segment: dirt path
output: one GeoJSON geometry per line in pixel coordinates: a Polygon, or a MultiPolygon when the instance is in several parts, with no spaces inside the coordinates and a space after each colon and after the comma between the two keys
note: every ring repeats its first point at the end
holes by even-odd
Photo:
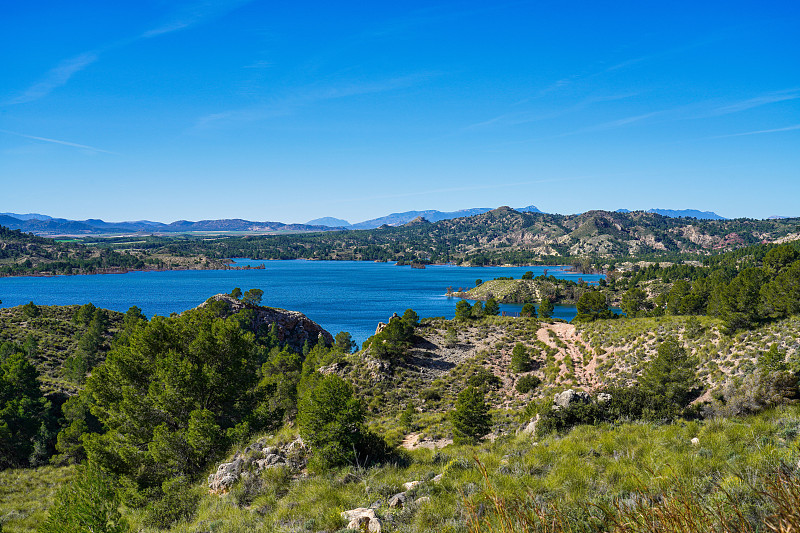
{"type": "Polygon", "coordinates": [[[421,438],[421,433],[411,433],[406,435],[401,444],[401,447],[407,450],[411,450],[421,448],[436,450],[453,443],[452,439],[439,439],[421,438]]]}
{"type": "Polygon", "coordinates": [[[569,371],[565,362],[566,355],[570,357],[573,362],[576,385],[587,390],[595,390],[601,385],[597,375],[597,359],[593,352],[583,341],[582,337],[577,333],[575,325],[563,323],[556,323],[552,324],[544,324],[537,332],[537,338],[549,346],[557,349],[559,353],[554,356],[560,367],[560,377],[565,377],[569,371]],[[589,349],[592,354],[588,364],[584,364],[584,358],[579,346],[583,346],[585,350],[589,349]],[[554,332],[558,339],[562,341],[566,347],[561,346],[550,336],[550,331],[554,332]]]}

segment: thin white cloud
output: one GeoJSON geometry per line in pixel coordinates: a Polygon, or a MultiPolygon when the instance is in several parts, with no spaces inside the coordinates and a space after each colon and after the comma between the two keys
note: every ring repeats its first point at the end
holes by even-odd
{"type": "Polygon", "coordinates": [[[557,138],[575,135],[583,133],[587,133],[612,129],[622,127],[649,119],[650,118],[667,113],[667,111],[656,111],[648,113],[627,117],[587,127],[556,135],[550,138],[557,138]]]}
{"type": "Polygon", "coordinates": [[[526,112],[514,112],[503,114],[481,122],[469,125],[460,130],[465,131],[496,125],[508,125],[512,126],[557,118],[564,115],[578,111],[595,104],[617,101],[637,96],[639,93],[632,92],[623,94],[600,96],[592,96],[584,99],[570,106],[560,109],[548,112],[539,113],[530,111],[526,112]]]}
{"type": "Polygon", "coordinates": [[[252,1],[252,0],[207,0],[186,5],[176,13],[174,13],[170,19],[163,23],[142,33],[139,38],[147,39],[187,28],[202,22],[222,16],[235,9],[252,1]]]}
{"type": "Polygon", "coordinates": [[[203,116],[196,120],[194,129],[203,129],[224,123],[241,122],[251,122],[289,115],[297,110],[319,102],[356,96],[386,92],[412,86],[433,76],[429,73],[421,73],[386,80],[364,83],[353,83],[308,90],[305,94],[295,95],[260,105],[246,108],[224,111],[203,116]]]}
{"type": "Polygon", "coordinates": [[[94,152],[103,153],[114,155],[122,155],[118,153],[87,145],[75,143],[67,141],[31,135],[5,130],[0,130],[0,132],[16,136],[38,141],[51,143],[87,150],[94,152]]]}
{"type": "Polygon", "coordinates": [[[730,104],[717,108],[711,112],[711,116],[717,116],[735,113],[762,106],[785,101],[794,100],[800,98],[800,90],[796,89],[787,90],[770,93],[730,104]]]}
{"type": "Polygon", "coordinates": [[[782,132],[800,130],[800,124],[779,128],[752,131],[739,133],[731,134],[709,137],[709,139],[727,138],[745,136],[782,132]]]}
{"type": "Polygon", "coordinates": [[[13,105],[31,102],[47,96],[51,91],[66,84],[73,76],[93,63],[98,59],[99,55],[97,51],[89,51],[67,59],[63,61],[56,67],[52,69],[44,76],[42,80],[34,84],[18,96],[7,101],[4,105],[13,105]]]}
{"type": "Polygon", "coordinates": [[[27,103],[46,97],[55,89],[64,85],[77,73],[83,70],[99,59],[101,53],[114,48],[128,45],[140,40],[154,37],[180,30],[223,15],[253,0],[206,0],[193,3],[185,7],[166,22],[144,32],[136,37],[123,39],[100,48],[88,51],[64,60],[56,67],[52,69],[39,81],[35,83],[18,96],[6,101],[1,105],[13,105],[27,103]]]}

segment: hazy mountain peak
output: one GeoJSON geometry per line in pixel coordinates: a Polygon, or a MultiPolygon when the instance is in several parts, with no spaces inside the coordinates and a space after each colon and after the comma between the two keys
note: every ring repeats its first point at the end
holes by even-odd
{"type": "Polygon", "coordinates": [[[307,222],[304,224],[311,226],[317,226],[340,227],[349,227],[351,224],[347,220],[330,217],[321,217],[307,222]]]}
{"type": "Polygon", "coordinates": [[[677,218],[684,217],[701,219],[722,220],[726,218],[710,211],[701,211],[693,209],[685,209],[679,210],[655,208],[647,211],[649,213],[654,213],[673,218],[677,218]]]}
{"type": "Polygon", "coordinates": [[[10,216],[19,220],[25,221],[30,220],[51,220],[52,217],[36,213],[21,214],[11,213],[0,213],[0,215],[10,216]]]}

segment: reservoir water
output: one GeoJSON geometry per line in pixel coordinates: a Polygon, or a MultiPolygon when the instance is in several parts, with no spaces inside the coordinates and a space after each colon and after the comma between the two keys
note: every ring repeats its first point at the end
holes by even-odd
{"type": "MultiPolygon", "coordinates": [[[[359,344],[374,333],[377,323],[386,321],[395,311],[399,314],[411,307],[422,317],[441,316],[452,319],[457,299],[446,297],[447,287],[468,289],[474,286],[476,279],[489,280],[500,276],[519,278],[529,270],[537,276],[545,272],[559,278],[591,282],[600,279],[601,275],[578,274],[560,267],[464,267],[433,265],[420,269],[386,263],[335,261],[257,261],[237,258],[235,266],[265,264],[265,269],[241,270],[206,270],[151,272],[81,276],[0,278],[0,307],[12,307],[32,301],[40,305],[63,305],[91,303],[99,307],[125,312],[132,305],[139,306],[148,317],[155,315],[167,316],[195,307],[214,294],[230,292],[236,286],[245,291],[253,287],[264,290],[263,305],[300,311],[335,335],[338,331],[348,331],[359,344]]],[[[576,312],[574,307],[556,306],[554,317],[571,320],[576,312]]],[[[520,311],[521,305],[500,305],[503,311],[520,311]]]]}

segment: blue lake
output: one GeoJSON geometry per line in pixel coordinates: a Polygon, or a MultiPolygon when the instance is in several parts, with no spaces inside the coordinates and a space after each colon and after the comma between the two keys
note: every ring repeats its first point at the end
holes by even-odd
{"type": "MultiPolygon", "coordinates": [[[[502,276],[519,278],[528,270],[539,276],[546,268],[549,275],[573,280],[596,281],[603,276],[574,273],[560,267],[463,267],[436,265],[418,269],[386,263],[330,261],[256,261],[240,259],[235,262],[237,266],[266,264],[263,270],[229,270],[138,272],[109,275],[0,278],[0,307],[12,307],[32,301],[41,305],[62,305],[92,303],[99,307],[125,312],[132,305],[139,306],[148,317],[178,313],[196,306],[214,294],[230,292],[235,286],[242,289],[259,288],[264,290],[263,305],[300,311],[332,333],[348,331],[359,344],[372,335],[378,322],[385,322],[395,311],[399,314],[411,307],[422,317],[441,316],[452,319],[457,299],[445,296],[448,285],[454,289],[474,287],[476,279],[488,280],[502,276]]],[[[570,320],[575,316],[575,307],[556,306],[554,317],[570,320]]],[[[522,305],[500,305],[503,311],[519,311],[522,305]]]]}

